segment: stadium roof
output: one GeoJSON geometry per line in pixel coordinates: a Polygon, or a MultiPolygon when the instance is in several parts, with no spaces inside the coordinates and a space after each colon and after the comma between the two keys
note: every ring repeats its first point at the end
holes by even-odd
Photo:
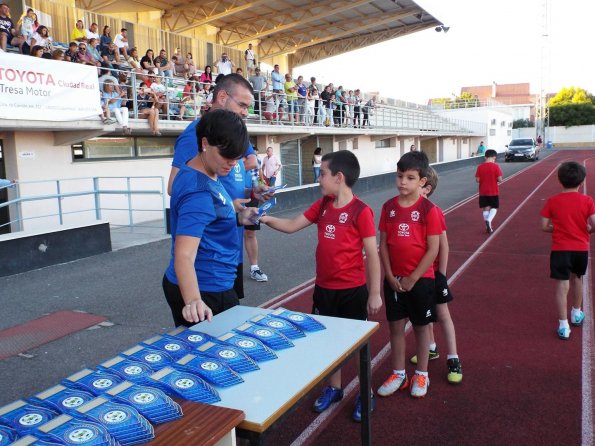
{"type": "Polygon", "coordinates": [[[83,2],[89,9],[106,11],[125,8],[124,4],[135,5],[137,9],[147,8],[163,10],[162,25],[164,29],[174,32],[183,32],[206,24],[217,28],[217,43],[229,46],[247,47],[248,42],[258,43],[258,56],[261,61],[277,56],[289,55],[290,66],[299,65],[378,43],[428,28],[439,26],[441,22],[411,0],[208,0],[128,0],[116,2],[112,0],[87,0],[83,2]]]}

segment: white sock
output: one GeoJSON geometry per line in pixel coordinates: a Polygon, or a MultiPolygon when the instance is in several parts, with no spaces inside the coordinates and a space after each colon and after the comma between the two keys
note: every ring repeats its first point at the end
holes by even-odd
{"type": "Polygon", "coordinates": [[[394,374],[398,376],[403,377],[406,375],[406,371],[405,369],[401,370],[394,370],[393,368],[393,374],[394,374]]]}
{"type": "Polygon", "coordinates": [[[416,370],[415,373],[416,375],[420,375],[423,376],[428,377],[428,372],[424,372],[416,370]]]}
{"type": "Polygon", "coordinates": [[[567,319],[565,320],[559,320],[559,328],[569,328],[569,324],[567,319]]]}
{"type": "Polygon", "coordinates": [[[453,359],[457,359],[459,358],[458,355],[454,354],[455,355],[449,355],[451,354],[447,355],[447,360],[453,359]]]}
{"type": "Polygon", "coordinates": [[[259,270],[259,266],[257,264],[255,265],[251,265],[250,270],[252,271],[259,270]]]}
{"type": "Polygon", "coordinates": [[[432,350],[436,350],[437,344],[435,343],[431,343],[429,346],[429,350],[434,351],[432,350]]]}
{"type": "Polygon", "coordinates": [[[483,217],[484,221],[487,221],[489,216],[489,211],[483,211],[483,217]]]}
{"type": "Polygon", "coordinates": [[[489,214],[487,220],[491,223],[497,212],[497,209],[495,208],[491,208],[488,214],[489,214]]]}

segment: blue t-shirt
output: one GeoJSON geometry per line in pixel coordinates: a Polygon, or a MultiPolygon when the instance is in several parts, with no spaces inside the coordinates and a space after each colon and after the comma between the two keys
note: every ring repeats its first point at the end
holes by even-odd
{"type": "MultiPolygon", "coordinates": [[[[246,187],[252,187],[250,186],[245,186],[245,177],[249,176],[245,170],[243,159],[240,159],[227,176],[218,178],[232,200],[240,198],[246,198],[246,187]]],[[[243,244],[244,226],[238,226],[237,228],[240,246],[239,263],[243,263],[243,244]]]]}
{"type": "Polygon", "coordinates": [[[242,246],[239,241],[235,212],[231,198],[219,181],[215,181],[202,173],[187,166],[182,166],[172,185],[170,222],[172,238],[171,260],[166,272],[167,279],[174,284],[179,284],[174,270],[174,249],[176,237],[181,235],[196,237],[201,239],[194,265],[200,290],[212,292],[222,292],[233,288],[240,253],[242,246]]]}

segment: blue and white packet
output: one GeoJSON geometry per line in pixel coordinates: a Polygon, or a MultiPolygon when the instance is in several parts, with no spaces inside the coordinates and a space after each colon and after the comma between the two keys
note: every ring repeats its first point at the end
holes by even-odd
{"type": "Polygon", "coordinates": [[[247,322],[235,328],[234,327],[233,331],[259,340],[269,347],[274,350],[280,350],[293,347],[295,346],[287,337],[276,330],[269,327],[266,327],[248,322],[247,322]]]}
{"type": "Polygon", "coordinates": [[[257,315],[249,320],[248,322],[274,329],[284,335],[289,339],[296,339],[301,338],[306,336],[305,333],[296,326],[290,322],[284,319],[268,315],[257,315]]]}
{"type": "Polygon", "coordinates": [[[53,410],[27,403],[23,400],[18,400],[0,408],[0,423],[4,424],[14,429],[20,437],[27,434],[32,433],[39,427],[57,417],[59,413],[53,410]]]}
{"type": "Polygon", "coordinates": [[[176,360],[167,353],[158,349],[147,347],[143,345],[138,345],[120,353],[120,355],[125,358],[130,360],[142,362],[149,366],[152,370],[157,371],[164,367],[171,365],[176,360]]]}
{"type": "Polygon", "coordinates": [[[188,328],[182,326],[177,328],[172,331],[168,332],[167,335],[181,340],[192,347],[193,349],[198,347],[208,342],[215,342],[215,338],[213,336],[197,331],[192,330],[188,328]]]}
{"type": "Polygon", "coordinates": [[[274,197],[266,201],[261,205],[258,208],[258,212],[253,218],[252,216],[252,221],[254,224],[258,224],[260,222],[260,218],[276,205],[276,198],[274,197]]]}
{"type": "Polygon", "coordinates": [[[41,426],[34,435],[44,441],[53,442],[58,442],[62,445],[93,446],[120,446],[116,439],[110,435],[105,427],[99,424],[92,422],[80,420],[67,415],[61,415],[53,420],[41,426]]]}
{"type": "Polygon", "coordinates": [[[100,424],[123,446],[138,444],[151,440],[155,437],[153,426],[131,406],[114,402],[102,397],[97,397],[96,399],[88,403],[77,409],[78,414],[77,418],[85,419],[100,424]]]}
{"type": "Polygon", "coordinates": [[[172,363],[183,357],[192,351],[193,347],[188,344],[181,339],[167,335],[157,336],[141,342],[141,345],[145,345],[151,348],[166,352],[173,360],[172,363]]]}
{"type": "Polygon", "coordinates": [[[305,332],[312,332],[319,331],[327,329],[323,324],[311,316],[307,314],[299,312],[288,310],[281,307],[268,314],[269,315],[287,320],[296,326],[300,329],[305,332]]]}
{"type": "Polygon", "coordinates": [[[0,446],[6,446],[10,444],[18,438],[17,431],[5,424],[0,424],[0,446]]]}
{"type": "Polygon", "coordinates": [[[259,340],[250,336],[246,336],[233,332],[229,332],[222,335],[217,338],[218,341],[233,345],[238,348],[242,349],[246,354],[257,362],[262,362],[272,360],[277,358],[276,353],[259,340]]]}
{"type": "Polygon", "coordinates": [[[218,341],[213,342],[207,342],[196,349],[198,353],[209,356],[224,362],[233,370],[239,374],[259,370],[258,364],[241,349],[229,344],[218,341]]]}
{"type": "Polygon", "coordinates": [[[217,403],[221,400],[218,393],[214,388],[201,378],[190,373],[180,371],[170,367],[167,367],[151,375],[152,386],[158,387],[170,396],[174,396],[191,401],[209,404],[217,403]]]}
{"type": "Polygon", "coordinates": [[[182,409],[178,403],[174,401],[161,390],[153,387],[138,385],[126,381],[109,390],[104,396],[116,402],[130,405],[153,424],[159,424],[175,420],[180,418],[184,415],[182,409]]]}
{"type": "Polygon", "coordinates": [[[53,387],[37,394],[28,399],[32,404],[48,408],[62,414],[67,414],[72,416],[76,409],[81,406],[94,399],[95,395],[89,392],[79,389],[74,389],[66,387],[62,385],[57,385],[53,387]]]}
{"type": "Polygon", "coordinates": [[[101,395],[124,381],[123,378],[114,373],[107,372],[103,370],[96,370],[84,369],[62,380],[63,385],[70,388],[77,388],[91,393],[96,396],[101,395]]]}
{"type": "Polygon", "coordinates": [[[175,363],[172,367],[178,370],[189,372],[202,378],[211,384],[218,387],[230,387],[241,383],[244,381],[240,375],[234,371],[225,363],[209,356],[203,355],[188,354],[175,363]]]}
{"type": "Polygon", "coordinates": [[[97,369],[116,374],[126,380],[128,380],[138,384],[148,384],[149,376],[156,371],[146,364],[139,361],[136,361],[119,356],[117,356],[97,366],[97,369]]]}
{"type": "MultiPolygon", "coordinates": [[[[62,443],[44,441],[32,435],[27,435],[20,438],[14,442],[9,444],[12,446],[61,446],[64,444],[62,443]]],[[[4,445],[1,440],[0,441],[0,445],[4,445]]]]}

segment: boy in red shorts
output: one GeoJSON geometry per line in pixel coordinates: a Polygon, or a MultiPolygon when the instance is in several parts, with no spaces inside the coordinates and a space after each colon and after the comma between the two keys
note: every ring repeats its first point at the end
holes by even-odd
{"type": "Polygon", "coordinates": [[[497,151],[490,149],[485,152],[485,162],[478,166],[475,175],[476,182],[479,183],[479,206],[483,211],[483,217],[486,228],[486,232],[489,234],[493,233],[492,222],[499,207],[499,191],[498,184],[502,182],[503,174],[500,168],[496,163],[497,151]]]}
{"type": "MultiPolygon", "coordinates": [[[[287,233],[292,233],[316,223],[318,227],[318,244],[316,250],[316,276],[313,300],[313,313],[327,316],[366,320],[368,315],[377,313],[382,305],[380,293],[380,263],[377,248],[373,213],[372,209],[356,197],[351,189],[359,177],[360,167],[356,156],[350,151],[339,151],[326,154],[322,158],[319,182],[324,196],[313,204],[305,213],[292,219],[284,219],[267,216],[260,217],[260,221],[277,230],[287,233]],[[366,277],[362,249],[365,249],[370,278],[369,291],[366,283],[366,277]]],[[[337,370],[331,377],[322,395],[315,401],[313,410],[320,413],[344,397],[341,385],[341,370],[337,370]]],[[[361,402],[358,396],[353,414],[354,421],[361,421],[361,402]]]]}
{"type": "Polygon", "coordinates": [[[558,172],[558,178],[563,188],[562,192],[548,199],[541,213],[543,231],[552,233],[552,248],[550,256],[550,277],[556,280],[556,290],[555,294],[559,320],[558,337],[563,340],[568,340],[570,335],[570,329],[567,317],[567,298],[571,281],[574,289],[571,316],[571,323],[575,326],[581,326],[585,317],[581,309],[583,292],[582,277],[586,272],[588,263],[589,241],[589,234],[595,231],[595,205],[591,197],[578,192],[586,176],[586,169],[580,164],[573,161],[561,163],[558,172]]]}
{"type": "Polygon", "coordinates": [[[429,384],[427,368],[430,339],[429,323],[436,321],[434,270],[432,265],[439,251],[439,237],[442,232],[442,228],[437,207],[421,195],[421,188],[426,184],[429,165],[428,159],[424,152],[416,151],[404,154],[397,164],[397,184],[399,195],[387,201],[383,206],[379,224],[380,236],[380,255],[385,274],[384,291],[387,318],[390,330],[391,356],[392,373],[378,390],[379,395],[388,396],[400,389],[405,389],[409,384],[405,368],[405,327],[408,318],[412,325],[416,339],[417,369],[412,379],[410,392],[413,397],[419,398],[426,395],[429,384]]]}

